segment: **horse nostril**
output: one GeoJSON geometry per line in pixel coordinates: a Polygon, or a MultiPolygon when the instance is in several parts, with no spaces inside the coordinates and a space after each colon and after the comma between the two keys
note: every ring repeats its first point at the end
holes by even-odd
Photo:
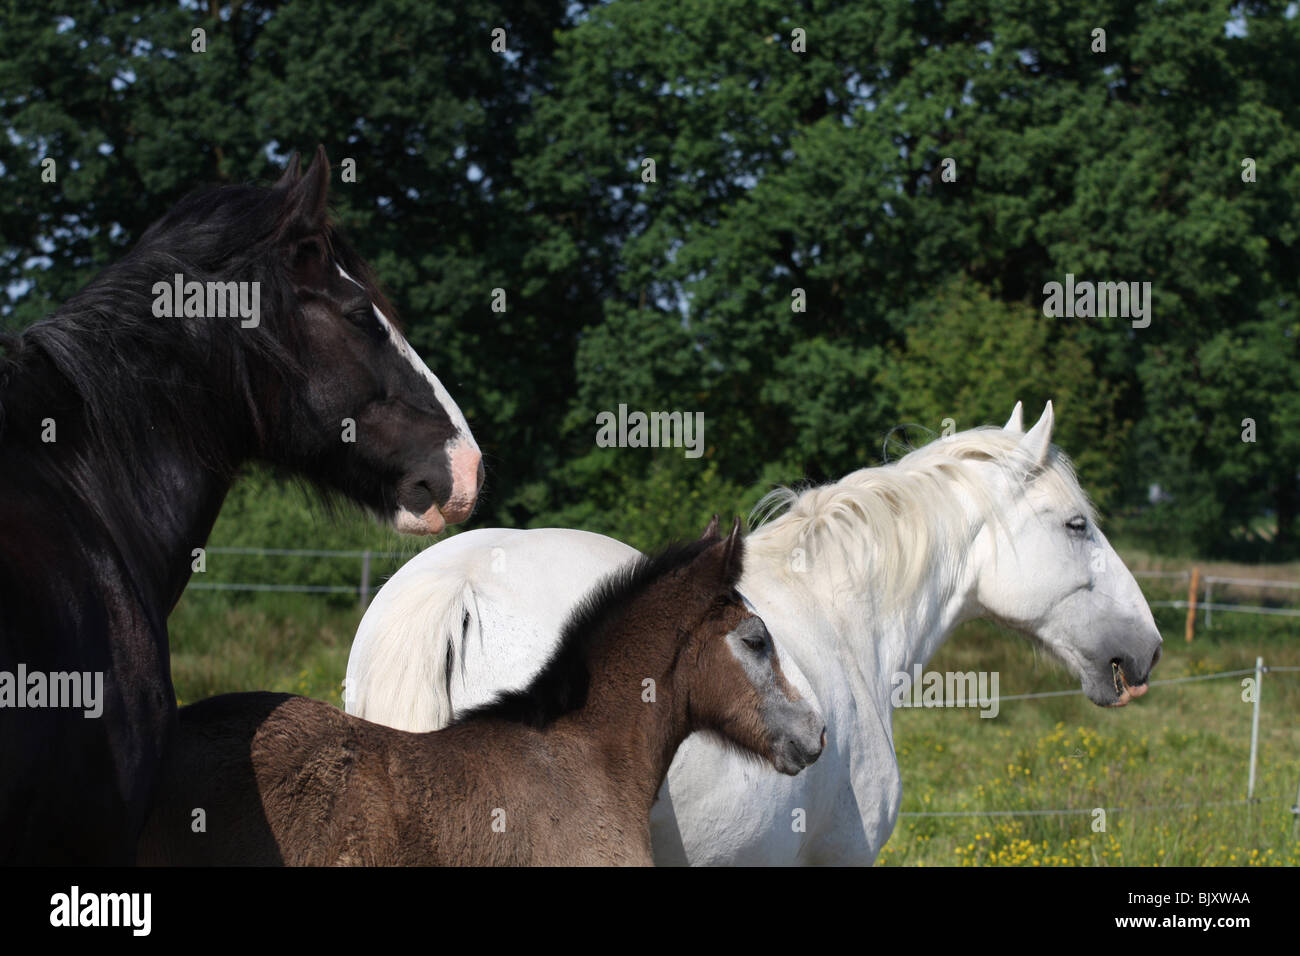
{"type": "Polygon", "coordinates": [[[432,488],[426,480],[421,480],[414,483],[412,490],[421,496],[427,496],[429,506],[436,502],[436,497],[432,488]]]}
{"type": "Polygon", "coordinates": [[[1149,670],[1153,669],[1161,658],[1162,650],[1161,646],[1157,646],[1150,665],[1149,670]]]}
{"type": "Polygon", "coordinates": [[[825,749],[827,742],[826,730],[825,726],[823,726],[820,737],[820,747],[823,751],[825,749]]]}

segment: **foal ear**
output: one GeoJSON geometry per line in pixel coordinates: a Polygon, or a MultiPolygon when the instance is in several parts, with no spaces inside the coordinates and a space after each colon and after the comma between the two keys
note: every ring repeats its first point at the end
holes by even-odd
{"type": "Polygon", "coordinates": [[[715,512],[699,540],[704,541],[715,541],[719,539],[719,515],[715,512]]]}
{"type": "Polygon", "coordinates": [[[713,541],[691,563],[691,574],[706,591],[714,593],[734,586],[740,575],[743,562],[744,540],[740,533],[740,519],[736,518],[730,535],[725,539],[718,539],[715,533],[713,541]]]}
{"type": "Polygon", "coordinates": [[[323,145],[318,147],[313,163],[306,173],[298,175],[290,181],[286,182],[298,166],[297,154],[291,161],[289,169],[281,179],[286,192],[276,237],[282,240],[294,240],[323,233],[326,225],[330,169],[323,145]]]}
{"type": "Polygon", "coordinates": [[[723,556],[722,571],[724,580],[733,585],[738,581],[743,567],[744,549],[744,541],[741,531],[741,520],[738,515],[734,520],[731,532],[723,543],[723,556]]]}

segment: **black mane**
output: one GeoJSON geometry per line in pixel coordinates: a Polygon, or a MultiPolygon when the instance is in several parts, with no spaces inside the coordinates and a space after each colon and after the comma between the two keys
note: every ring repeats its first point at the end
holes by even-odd
{"type": "MultiPolygon", "coordinates": [[[[264,439],[263,396],[254,394],[254,376],[260,366],[263,380],[297,381],[307,374],[295,357],[301,307],[276,246],[284,212],[285,190],[238,185],[203,190],[190,194],[150,227],[122,259],[110,265],[54,312],[18,334],[0,334],[0,445],[31,445],[29,437],[10,434],[14,421],[37,422],[55,410],[61,439],[69,416],[78,422],[83,441],[94,449],[97,466],[119,472],[105,477],[119,481],[143,480],[124,451],[138,445],[145,430],[215,472],[231,475],[237,463],[230,460],[230,442],[264,439]],[[153,285],[180,272],[187,281],[260,281],[261,326],[242,329],[238,319],[155,318],[153,285]],[[217,406],[224,414],[195,414],[217,406]]],[[[368,268],[342,237],[330,227],[323,238],[329,253],[382,302],[368,268]]]]}
{"type": "MultiPolygon", "coordinates": [[[[492,702],[469,710],[459,716],[452,724],[485,719],[497,719],[543,728],[559,717],[582,707],[586,702],[589,680],[588,661],[593,649],[616,628],[631,602],[665,575],[689,564],[717,540],[702,539],[688,543],[674,543],[652,556],[641,556],[604,578],[576,606],[563,627],[558,645],[546,663],[525,689],[500,693],[492,702]]],[[[743,564],[743,551],[732,565],[728,584],[734,588],[743,564]]]]}

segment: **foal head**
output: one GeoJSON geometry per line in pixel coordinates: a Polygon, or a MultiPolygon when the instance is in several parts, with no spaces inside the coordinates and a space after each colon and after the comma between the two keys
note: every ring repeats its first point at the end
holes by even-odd
{"type": "Polygon", "coordinates": [[[565,625],[555,652],[526,688],[501,694],[491,703],[459,715],[458,724],[483,719],[503,719],[544,729],[561,716],[590,707],[599,721],[618,723],[610,711],[622,711],[631,701],[636,714],[644,714],[643,684],[648,676],[668,690],[661,728],[671,739],[672,729],[710,732],[741,749],[766,759],[777,769],[792,776],[817,759],[825,743],[825,724],[820,714],[791,687],[782,672],[774,644],[763,623],[735,588],[742,571],[744,546],[738,519],[728,539],[719,538],[716,516],[699,540],[638,559],[606,578],[579,604],[565,625]]]}
{"type": "Polygon", "coordinates": [[[689,724],[766,759],[780,772],[794,776],[817,759],[825,745],[825,723],[820,713],[796,693],[783,674],[774,642],[766,627],[735,587],[743,569],[744,543],[737,518],[727,539],[719,541],[715,517],[701,540],[711,543],[685,571],[691,587],[703,601],[704,613],[680,647],[673,675],[676,692],[684,696],[689,724]]]}

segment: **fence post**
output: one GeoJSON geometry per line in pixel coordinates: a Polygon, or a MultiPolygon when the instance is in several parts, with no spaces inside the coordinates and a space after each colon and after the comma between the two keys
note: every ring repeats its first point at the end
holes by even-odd
{"type": "Polygon", "coordinates": [[[359,592],[359,602],[361,610],[365,610],[368,605],[370,586],[371,564],[371,553],[368,548],[363,552],[362,561],[362,571],[359,592]]]}
{"type": "Polygon", "coordinates": [[[1298,782],[1295,804],[1290,808],[1294,818],[1292,830],[1294,840],[1298,828],[1300,828],[1300,782],[1298,782]]]}
{"type": "Polygon", "coordinates": [[[1257,657],[1255,668],[1255,691],[1252,720],[1250,760],[1249,771],[1247,800],[1252,799],[1255,784],[1258,741],[1260,706],[1260,699],[1262,695],[1262,674],[1263,670],[1262,657],[1257,657]]]}
{"type": "Polygon", "coordinates": [[[1199,567],[1194,566],[1191,573],[1188,594],[1188,607],[1185,630],[1185,640],[1189,643],[1193,640],[1196,614],[1196,605],[1199,588],[1199,567]]]}

